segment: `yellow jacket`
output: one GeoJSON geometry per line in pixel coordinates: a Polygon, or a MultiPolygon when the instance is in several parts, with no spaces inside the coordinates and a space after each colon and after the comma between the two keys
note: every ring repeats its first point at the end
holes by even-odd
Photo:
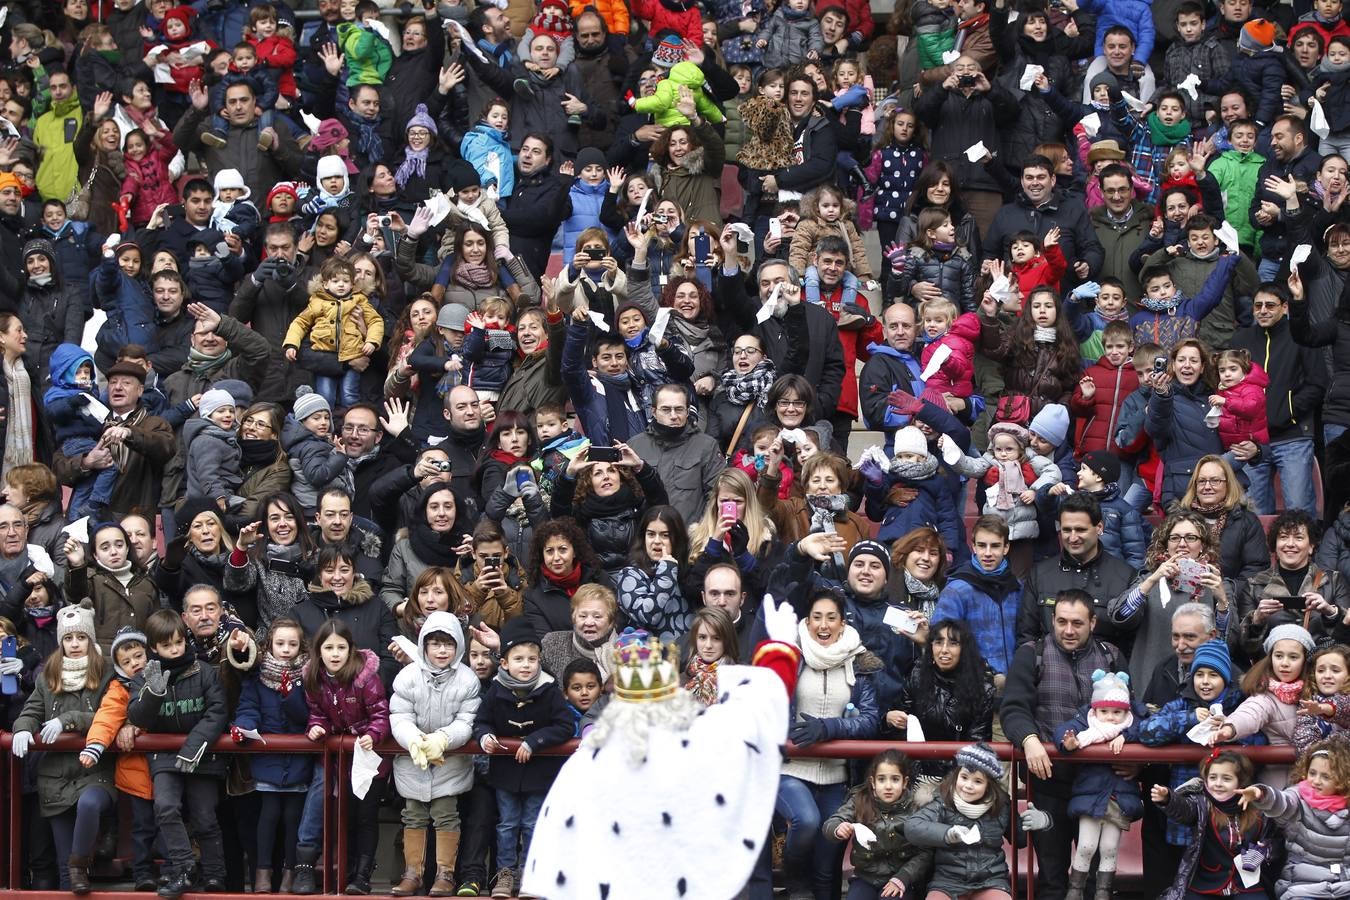
{"type": "Polygon", "coordinates": [[[307,307],[293,320],[286,333],[284,341],[285,346],[298,348],[307,334],[314,350],[324,352],[337,352],[339,360],[344,362],[361,356],[364,343],[369,342],[379,346],[384,336],[384,323],[378,312],[364,293],[358,291],[341,301],[311,282],[311,294],[307,307]],[[339,319],[341,323],[340,347],[338,336],[339,319]]]}

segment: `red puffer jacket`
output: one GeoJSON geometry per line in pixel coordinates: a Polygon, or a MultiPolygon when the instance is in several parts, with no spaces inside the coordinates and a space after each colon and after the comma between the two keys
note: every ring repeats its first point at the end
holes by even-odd
{"type": "MultiPolygon", "coordinates": [[[[325,729],[327,735],[346,734],[358,736],[369,735],[377,745],[390,736],[390,731],[387,695],[379,676],[380,658],[371,650],[361,649],[363,664],[361,671],[349,684],[343,685],[325,670],[320,673],[320,691],[305,693],[311,711],[306,727],[307,731],[317,725],[325,729]]],[[[391,769],[389,758],[385,758],[381,764],[379,777],[386,777],[391,769]]],[[[316,654],[309,665],[322,665],[316,654]]]]}
{"type": "Polygon", "coordinates": [[[1096,390],[1090,399],[1084,396],[1082,381],[1074,390],[1069,406],[1078,421],[1075,455],[1079,457],[1088,452],[1109,449],[1109,438],[1115,431],[1122,404],[1139,386],[1139,379],[1131,360],[1127,359],[1122,367],[1113,366],[1104,356],[1085,371],[1085,377],[1091,377],[1096,390]]]}
{"type": "Polygon", "coordinates": [[[279,35],[274,35],[261,41],[250,39],[255,48],[258,64],[275,69],[278,75],[278,94],[293,101],[298,95],[298,89],[292,72],[297,60],[297,52],[294,44],[289,38],[279,35]]]}

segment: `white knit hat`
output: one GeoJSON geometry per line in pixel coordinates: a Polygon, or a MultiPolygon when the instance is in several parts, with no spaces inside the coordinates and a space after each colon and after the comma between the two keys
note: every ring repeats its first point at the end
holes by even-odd
{"type": "Polygon", "coordinates": [[[244,192],[241,197],[236,199],[245,200],[252,195],[239,170],[231,168],[219,170],[214,179],[214,189],[217,199],[223,189],[242,189],[244,192]]]}
{"type": "Polygon", "coordinates": [[[894,453],[897,457],[900,453],[910,453],[926,457],[930,453],[925,435],[915,426],[906,426],[896,432],[894,442],[894,453]]]}
{"type": "Polygon", "coordinates": [[[218,388],[213,388],[202,395],[198,405],[199,413],[202,418],[208,418],[218,409],[228,406],[233,407],[237,405],[234,398],[228,391],[218,388]]]}

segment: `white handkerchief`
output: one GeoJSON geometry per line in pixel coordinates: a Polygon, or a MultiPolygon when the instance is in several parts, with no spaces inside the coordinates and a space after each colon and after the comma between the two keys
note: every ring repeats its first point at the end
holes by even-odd
{"type": "Polygon", "coordinates": [[[1141,111],[1146,105],[1143,101],[1129,93],[1122,91],[1122,96],[1129,108],[1135,111],[1141,111]]]}
{"type": "Polygon", "coordinates": [[[91,397],[85,405],[85,411],[91,416],[100,421],[105,421],[112,412],[109,408],[96,398],[91,397]]]}
{"type": "MultiPolygon", "coordinates": [[[[963,829],[962,834],[962,839],[965,844],[972,845],[979,843],[981,835],[978,825],[972,825],[963,829]]],[[[953,826],[958,828],[961,826],[953,826]]]]}
{"type": "Polygon", "coordinates": [[[352,781],[351,785],[353,794],[361,800],[365,797],[380,767],[381,759],[379,755],[372,750],[366,751],[358,744],[353,749],[351,776],[352,781]]]}
{"type": "Polygon", "coordinates": [[[419,653],[417,647],[411,639],[401,635],[398,635],[393,638],[392,643],[396,644],[402,653],[415,663],[419,658],[419,653]]]}
{"type": "Polygon", "coordinates": [[[321,120],[317,117],[307,112],[302,109],[300,114],[303,123],[312,135],[317,135],[321,125],[321,120]]]}
{"type": "Polygon", "coordinates": [[[990,286],[989,291],[1001,304],[1009,302],[1014,296],[1014,291],[1012,287],[1011,281],[1007,275],[1001,275],[990,286]]]}
{"type": "Polygon", "coordinates": [[[81,544],[87,544],[89,541],[89,531],[90,517],[86,516],[72,522],[61,529],[63,533],[67,534],[81,544]]]}
{"type": "Polygon", "coordinates": [[[2,27],[7,19],[8,13],[8,7],[3,7],[5,8],[0,8],[0,27],[2,27]]]}
{"type": "Polygon", "coordinates": [[[926,382],[939,370],[941,366],[952,354],[952,350],[950,346],[946,344],[941,344],[937,346],[920,376],[920,379],[926,382]]]}
{"type": "Polygon", "coordinates": [[[648,208],[648,203],[653,192],[649,189],[643,195],[638,208],[635,220],[639,229],[643,228],[642,223],[648,208]]]}
{"type": "Polygon", "coordinates": [[[949,465],[953,465],[964,455],[961,449],[949,435],[941,434],[938,439],[938,444],[943,461],[949,465]]]}
{"type": "Polygon", "coordinates": [[[1020,17],[1020,11],[1014,9],[1009,11],[1007,17],[1007,23],[1010,25],[1017,21],[1020,17]]]}
{"type": "Polygon", "coordinates": [[[1171,591],[1165,578],[1158,585],[1160,597],[1160,604],[1164,609],[1169,605],[1172,598],[1171,591]]]}
{"type": "Polygon", "coordinates": [[[1215,234],[1230,252],[1237,252],[1239,245],[1239,238],[1234,228],[1231,223],[1224,221],[1215,234]]]}
{"type": "Polygon", "coordinates": [[[592,310],[588,312],[589,318],[596,328],[603,332],[609,332],[610,328],[602,314],[596,311],[592,310]]]}
{"type": "Polygon", "coordinates": [[[942,55],[942,63],[945,65],[950,65],[960,58],[960,52],[955,50],[951,50],[949,51],[945,51],[942,55]]]}
{"type": "Polygon", "coordinates": [[[758,323],[762,324],[771,318],[781,292],[782,282],[775,284],[769,296],[762,305],[760,309],[756,314],[756,319],[758,323]]]}
{"type": "Polygon", "coordinates": [[[1099,113],[1094,112],[1083,117],[1080,121],[1084,128],[1085,132],[1089,138],[1095,138],[1099,132],[1102,124],[1101,117],[1099,113]]]}
{"type": "Polygon", "coordinates": [[[662,307],[657,310],[654,322],[649,331],[649,341],[653,347],[659,347],[669,322],[672,310],[670,307],[662,307]]]}
{"type": "Polygon", "coordinates": [[[471,37],[464,25],[453,19],[446,19],[445,21],[455,28],[459,35],[460,39],[461,47],[469,51],[481,62],[487,64],[491,64],[488,58],[476,44],[475,40],[471,37]]]}
{"type": "Polygon", "coordinates": [[[737,236],[740,241],[748,244],[753,242],[753,232],[751,228],[744,223],[737,222],[729,225],[731,229],[737,236]]]}
{"type": "Polygon", "coordinates": [[[1309,244],[1301,244],[1296,246],[1289,256],[1289,264],[1291,268],[1296,268],[1304,262],[1310,257],[1313,247],[1309,244]]]}
{"type": "Polygon", "coordinates": [[[1199,722],[1189,730],[1186,734],[1187,739],[1193,743],[1200,745],[1208,745],[1214,730],[1210,718],[1199,722]]]}
{"type": "Polygon", "coordinates": [[[868,849],[877,839],[877,835],[869,827],[859,823],[853,823],[854,839],[863,849],[868,849]]]}
{"type": "Polygon", "coordinates": [[[906,725],[906,742],[917,743],[926,742],[926,736],[924,732],[919,718],[912,713],[907,716],[906,725]]]}
{"type": "Polygon", "coordinates": [[[1198,87],[1201,81],[1197,73],[1191,71],[1177,86],[1179,89],[1189,93],[1193,100],[1198,100],[1198,87]]]}
{"type": "Polygon", "coordinates": [[[1312,101],[1312,106],[1309,118],[1309,127],[1319,138],[1326,139],[1330,133],[1330,127],[1324,110],[1319,100],[1314,97],[1312,101]]]}
{"type": "Polygon", "coordinates": [[[444,220],[450,213],[452,204],[447,194],[433,193],[424,204],[431,216],[430,225],[434,227],[444,220]]]}
{"type": "Polygon", "coordinates": [[[888,606],[883,616],[883,623],[892,628],[896,629],[905,634],[913,634],[917,632],[918,626],[911,612],[894,606],[888,606]]]}
{"type": "Polygon", "coordinates": [[[978,142],[966,150],[965,154],[970,162],[975,163],[979,162],[989,152],[982,140],[978,142]]]}
{"type": "Polygon", "coordinates": [[[259,731],[256,729],[241,729],[240,734],[244,737],[265,744],[267,743],[259,731]]]}
{"type": "Polygon", "coordinates": [[[1032,89],[1036,80],[1044,71],[1044,67],[1036,64],[1027,64],[1019,82],[1020,89],[1024,91],[1028,91],[1032,89]]]}

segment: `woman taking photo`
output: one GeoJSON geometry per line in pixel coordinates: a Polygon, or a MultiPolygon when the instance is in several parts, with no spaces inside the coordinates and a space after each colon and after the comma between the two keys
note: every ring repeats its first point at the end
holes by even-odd
{"type": "Polygon", "coordinates": [[[774,567],[780,560],[786,545],[776,539],[776,532],[767,511],[760,502],[748,475],[733,466],[718,473],[708,497],[703,515],[691,528],[689,534],[690,560],[683,582],[685,597],[699,597],[707,570],[718,563],[733,562],[741,572],[743,590],[752,604],[758,604],[774,567]]]}
{"type": "Polygon", "coordinates": [[[1176,507],[1178,511],[1194,512],[1204,520],[1217,546],[1217,561],[1223,577],[1232,585],[1268,567],[1270,552],[1259,518],[1252,510],[1234,471],[1222,456],[1206,455],[1197,460],[1193,475],[1176,507]]]}
{"type": "Polygon", "coordinates": [[[642,629],[664,641],[678,641],[688,632],[692,615],[689,602],[683,596],[680,584],[680,566],[688,555],[688,543],[683,520],[675,509],[669,506],[650,507],[640,520],[630,555],[630,564],[620,571],[616,582],[620,608],[624,614],[626,626],[642,629]]]}
{"type": "Polygon", "coordinates": [[[654,467],[648,465],[625,443],[615,443],[622,456],[617,463],[591,462],[588,448],[574,457],[554,487],[551,504],[552,515],[556,517],[572,516],[585,532],[606,573],[613,579],[626,563],[630,546],[637,532],[636,523],[646,509],[667,503],[666,491],[654,467]]]}
{"type": "Polygon", "coordinates": [[[565,337],[565,321],[559,313],[555,323],[550,324],[549,316],[558,313],[553,278],[542,278],[544,309],[532,308],[524,310],[517,317],[515,334],[517,351],[513,366],[496,407],[502,410],[534,410],[546,404],[564,404],[567,397],[561,379],[561,360],[565,337]]]}
{"type": "MultiPolygon", "coordinates": [[[[1217,431],[1206,426],[1204,420],[1209,408],[1208,398],[1217,388],[1217,375],[1213,361],[1203,344],[1195,339],[1185,339],[1172,349],[1170,364],[1166,372],[1157,376],[1143,375],[1141,381],[1151,380],[1154,394],[1148,401],[1145,428],[1164,466],[1161,498],[1165,508],[1185,495],[1202,457],[1222,455],[1224,448],[1217,431]]],[[[1238,572],[1224,572],[1230,577],[1237,577],[1238,572]]]]}
{"type": "Polygon", "coordinates": [[[251,522],[241,529],[223,576],[224,587],[240,595],[253,595],[252,607],[257,610],[259,632],[267,631],[274,620],[288,616],[292,607],[304,597],[316,554],[316,546],[307,526],[303,509],[297,499],[287,492],[265,495],[258,504],[260,521],[251,522]]]}
{"type": "Polygon", "coordinates": [[[583,584],[597,584],[612,588],[611,580],[601,567],[584,533],[573,519],[555,517],[535,528],[527,571],[530,583],[524,594],[524,616],[536,634],[541,635],[570,628],[572,599],[583,584]]]}

